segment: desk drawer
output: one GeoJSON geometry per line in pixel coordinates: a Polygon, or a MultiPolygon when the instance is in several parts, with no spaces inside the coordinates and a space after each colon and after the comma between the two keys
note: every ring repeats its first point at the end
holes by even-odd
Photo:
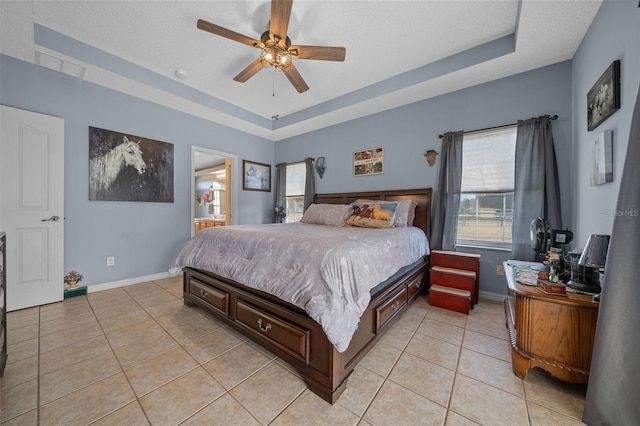
{"type": "Polygon", "coordinates": [[[304,329],[255,306],[241,300],[237,300],[236,305],[236,322],[245,327],[260,338],[268,340],[272,344],[294,357],[303,361],[308,364],[309,362],[310,330],[304,329]]]}
{"type": "Polygon", "coordinates": [[[408,290],[406,286],[403,286],[401,290],[396,293],[376,308],[376,333],[383,329],[386,323],[398,313],[407,303],[407,298],[408,290]]]}
{"type": "Polygon", "coordinates": [[[189,277],[188,292],[193,295],[204,301],[221,313],[228,316],[229,314],[229,294],[225,291],[199,281],[193,277],[189,277]]]}

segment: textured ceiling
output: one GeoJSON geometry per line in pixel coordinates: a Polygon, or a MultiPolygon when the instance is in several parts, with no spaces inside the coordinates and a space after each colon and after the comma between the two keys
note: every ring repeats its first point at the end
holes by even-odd
{"type": "Polygon", "coordinates": [[[243,84],[231,79],[259,55],[259,50],[196,29],[196,20],[203,19],[256,39],[268,26],[270,6],[269,1],[17,1],[1,0],[1,53],[31,62],[51,57],[65,60],[63,69],[91,82],[121,91],[272,140],[278,140],[334,124],[572,58],[602,1],[568,0],[484,0],[414,1],[294,0],[288,34],[294,44],[341,46],[346,48],[346,62],[296,60],[296,66],[311,89],[298,94],[282,74],[265,69],[243,84]],[[176,70],[185,71],[187,79],[177,79],[176,70]]]}

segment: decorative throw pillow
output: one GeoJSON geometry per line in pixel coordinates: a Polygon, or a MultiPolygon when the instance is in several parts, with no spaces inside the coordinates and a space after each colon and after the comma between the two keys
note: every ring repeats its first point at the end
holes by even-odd
{"type": "Polygon", "coordinates": [[[301,223],[335,226],[344,226],[347,218],[351,212],[351,205],[329,204],[311,204],[300,220],[301,223]]]}
{"type": "Polygon", "coordinates": [[[397,204],[397,208],[393,225],[395,227],[413,226],[417,204],[415,201],[408,199],[394,201],[372,200],[358,199],[352,204],[361,204],[365,203],[372,204],[382,204],[395,203],[397,204]]]}
{"type": "Polygon", "coordinates": [[[398,207],[397,203],[380,203],[370,204],[366,203],[358,204],[355,203],[351,205],[352,209],[351,214],[346,221],[346,225],[352,226],[372,228],[389,228],[393,227],[394,218],[398,207]]]}

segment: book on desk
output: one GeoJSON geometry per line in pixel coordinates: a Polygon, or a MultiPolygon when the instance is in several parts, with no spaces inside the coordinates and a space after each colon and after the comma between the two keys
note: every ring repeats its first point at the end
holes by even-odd
{"type": "Polygon", "coordinates": [[[538,279],[537,282],[537,288],[541,291],[547,294],[554,295],[566,295],[567,291],[567,285],[561,282],[553,282],[548,280],[538,279]]]}

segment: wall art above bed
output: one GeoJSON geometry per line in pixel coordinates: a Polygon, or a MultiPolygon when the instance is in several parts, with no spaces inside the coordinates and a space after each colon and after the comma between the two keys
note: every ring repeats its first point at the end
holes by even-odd
{"type": "Polygon", "coordinates": [[[383,168],[384,156],[382,147],[379,147],[353,152],[353,170],[354,176],[361,176],[379,174],[383,174],[383,168]]]}
{"type": "Polygon", "coordinates": [[[89,127],[89,200],[101,201],[174,202],[174,180],[173,176],[174,162],[174,148],[172,144],[128,134],[93,127],[89,127]]]}

